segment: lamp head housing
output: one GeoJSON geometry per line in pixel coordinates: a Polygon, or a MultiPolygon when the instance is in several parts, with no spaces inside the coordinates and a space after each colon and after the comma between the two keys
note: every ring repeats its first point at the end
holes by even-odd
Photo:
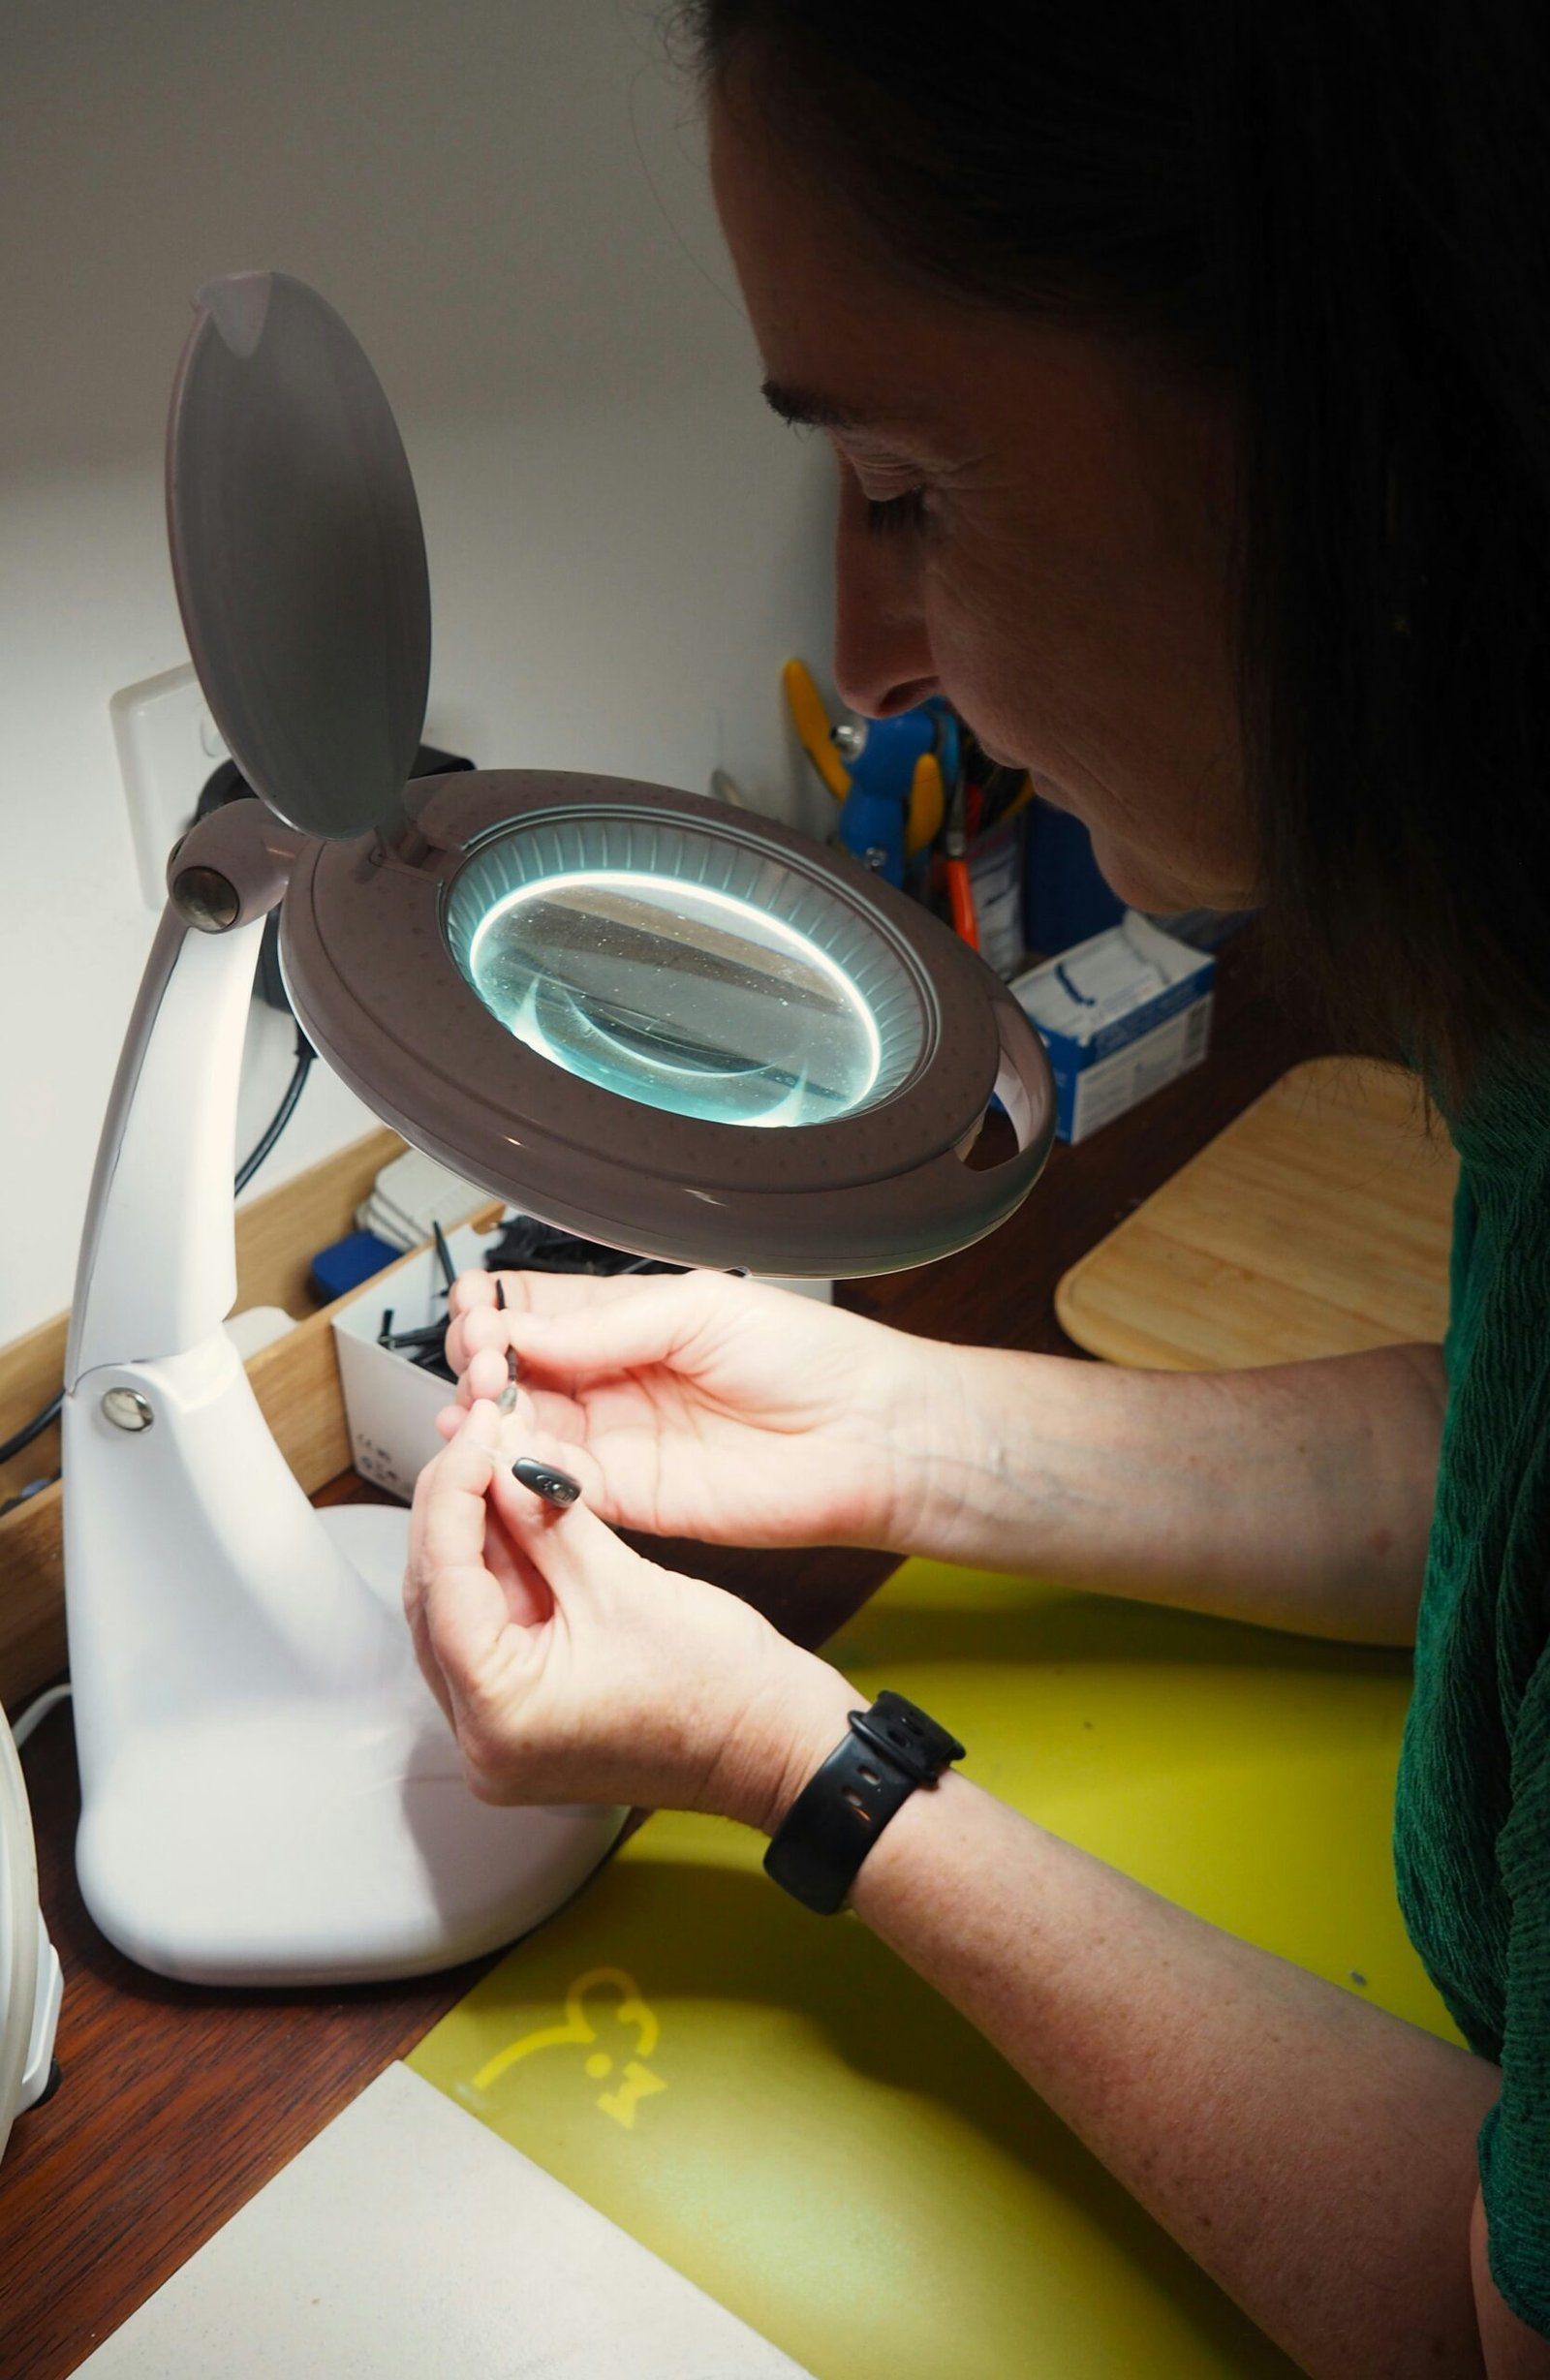
{"type": "Polygon", "coordinates": [[[215,720],[260,803],[235,804],[201,822],[175,852],[169,879],[176,907],[201,931],[222,932],[281,902],[281,960],[293,1005],[312,1042],[361,1097],[411,1140],[539,1218],[645,1255],[814,1277],[890,1270],[949,1252],[993,1228],[1028,1190],[1054,1138],[1054,1093],[1039,1041],[997,976],[922,909],[850,861],[765,819],[662,786],[545,772],[476,772],[407,784],[423,727],[431,647],[429,581],[414,482],[388,399],[352,331],[314,291],[282,273],[217,280],[202,290],[173,392],[167,494],[174,580],[196,667],[215,720]],[[964,1162],[993,1097],[1013,1119],[1016,1158],[982,1171],[964,1162]]]}

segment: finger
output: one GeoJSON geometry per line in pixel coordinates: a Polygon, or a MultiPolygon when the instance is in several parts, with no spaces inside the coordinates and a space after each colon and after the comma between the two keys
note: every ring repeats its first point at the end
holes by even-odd
{"type": "MultiPolygon", "coordinates": [[[[489,1500],[486,1480],[483,1562],[501,1590],[508,1619],[524,1628],[533,1628],[552,1617],[553,1597],[547,1584],[489,1500]]],[[[509,1413],[482,1400],[464,1416],[463,1427],[482,1445],[487,1445],[491,1458],[490,1478],[508,1470],[517,1449],[529,1442],[535,1427],[532,1401],[519,1395],[517,1406],[509,1413]]]]}
{"type": "MultiPolygon", "coordinates": [[[[608,1305],[637,1294],[648,1283],[689,1276],[622,1274],[605,1275],[539,1271],[499,1274],[506,1311],[518,1314],[565,1312],[596,1305],[608,1305]]],[[[488,1303],[495,1305],[493,1288],[488,1303]]]]}
{"type": "Polygon", "coordinates": [[[509,1619],[521,1627],[532,1628],[550,1619],[554,1608],[553,1594],[544,1577],[535,1566],[525,1547],[505,1523],[492,1500],[490,1504],[484,1561],[501,1588],[509,1619]]]}
{"type": "MultiPolygon", "coordinates": [[[[467,1403],[450,1403],[440,1408],[434,1417],[434,1424],[442,1438],[449,1441],[457,1436],[467,1421],[475,1400],[471,1398],[467,1403]]],[[[516,1404],[512,1410],[525,1429],[530,1429],[539,1425],[535,1402],[523,1392],[518,1392],[516,1404]]],[[[494,1402],[500,1413],[500,1399],[484,1399],[478,1402],[494,1402]]],[[[503,1424],[509,1417],[504,1413],[500,1414],[503,1424]]]]}
{"type": "MultiPolygon", "coordinates": [[[[520,1483],[512,1474],[509,1461],[502,1460],[491,1476],[489,1499],[514,1541],[544,1578],[558,1601],[595,1589],[609,1579],[624,1580],[645,1566],[584,1499],[559,1508],[520,1483]]],[[[536,1433],[520,1450],[546,1467],[576,1475],[575,1450],[545,1434],[536,1433]]]]}
{"type": "Polygon", "coordinates": [[[532,1627],[512,1624],[508,1595],[485,1563],[448,1565],[436,1572],[423,1601],[423,1625],[431,1659],[446,1684],[454,1720],[475,1703],[496,1712],[533,1666],[532,1627]]]}
{"type": "Polygon", "coordinates": [[[449,1313],[454,1316],[468,1314],[482,1309],[493,1309],[496,1304],[496,1276],[480,1268],[470,1268],[457,1276],[449,1289],[449,1313]]]}
{"type": "MultiPolygon", "coordinates": [[[[500,1415],[501,1451],[507,1464],[527,1447],[534,1435],[542,1434],[562,1446],[561,1466],[581,1477],[585,1491],[603,1512],[612,1510],[602,1468],[583,1442],[587,1416],[573,1401],[553,1392],[541,1391],[535,1396],[520,1388],[512,1413],[500,1415]]],[[[467,1423],[474,1400],[448,1405],[434,1415],[435,1426],[444,1442],[452,1440],[467,1423]]]]}
{"type": "MultiPolygon", "coordinates": [[[[437,1561],[449,1548],[464,1557],[472,1548],[482,1552],[488,1510],[483,1494],[491,1468],[488,1451],[470,1455],[472,1440],[458,1449],[450,1448],[423,1468],[417,1483],[411,1522],[409,1555],[403,1585],[403,1601],[418,1663],[450,1724],[454,1724],[452,1699],[433,1637],[427,1604],[437,1583],[437,1561]]],[[[460,1433],[469,1415],[452,1406],[455,1430],[460,1433]]]]}
{"type": "Polygon", "coordinates": [[[417,1589],[412,1592],[411,1579],[406,1572],[404,1594],[405,1609],[418,1666],[450,1725],[455,1727],[455,1719],[450,1687],[442,1672],[432,1645],[422,1600],[417,1589]]]}
{"type": "Polygon", "coordinates": [[[506,1390],[496,1402],[501,1423],[501,1442],[503,1450],[513,1434],[522,1441],[538,1427],[534,1400],[525,1388],[508,1382],[506,1390]]]}
{"type": "Polygon", "coordinates": [[[448,1446],[425,1467],[418,1483],[411,1524],[411,1575],[421,1578],[436,1567],[480,1561],[482,1557],[486,1520],[486,1495],[498,1443],[498,1416],[492,1406],[482,1406],[468,1411],[448,1446]]]}
{"type": "Polygon", "coordinates": [[[638,1276],[600,1276],[542,1272],[484,1272],[472,1270],[459,1276],[449,1292],[449,1310],[455,1335],[462,1324],[472,1322],[477,1326],[498,1312],[523,1313],[572,1310],[575,1306],[608,1302],[638,1289],[638,1276]]]}
{"type": "MultiPolygon", "coordinates": [[[[704,1291],[704,1285],[728,1286],[728,1273],[493,1273],[489,1281],[499,1281],[504,1299],[503,1316],[536,1316],[540,1314],[580,1314],[594,1308],[615,1307],[672,1283],[704,1291]]],[[[495,1289],[486,1298],[470,1289],[466,1300],[459,1300],[455,1286],[452,1295],[453,1328],[496,1311],[495,1289]]]]}
{"type": "Polygon", "coordinates": [[[447,1358],[454,1372],[462,1375],[475,1355],[487,1350],[495,1351],[503,1356],[509,1344],[506,1314],[486,1302],[455,1314],[450,1325],[445,1344],[447,1358]]]}
{"type": "Polygon", "coordinates": [[[671,1363],[689,1350],[706,1319],[705,1276],[686,1275],[607,1283],[625,1293],[607,1301],[590,1302],[564,1309],[507,1313],[502,1318],[520,1360],[543,1370],[578,1375],[671,1363]]]}
{"type": "Polygon", "coordinates": [[[522,1390],[512,1414],[502,1417],[499,1460],[495,1474],[509,1473],[513,1460],[533,1453],[540,1444],[550,1450],[555,1468],[579,1480],[582,1491],[600,1510],[609,1509],[602,1467],[583,1441],[584,1419],[567,1400],[541,1393],[535,1397],[522,1390]]]}
{"type": "Polygon", "coordinates": [[[471,1661],[495,1656],[501,1632],[512,1623],[528,1628],[549,1617],[552,1598],[516,1543],[513,1563],[489,1542],[492,1519],[487,1494],[492,1474],[506,1468],[500,1444],[500,1419],[492,1406],[482,1404],[472,1409],[454,1439],[426,1468],[417,1495],[406,1599],[412,1623],[420,1619],[433,1654],[455,1690],[471,1677],[471,1661]]]}
{"type": "MultiPolygon", "coordinates": [[[[460,1384],[472,1366],[483,1359],[480,1377],[505,1384],[508,1354],[514,1349],[511,1312],[488,1305],[477,1307],[452,1321],[449,1329],[445,1345],[448,1361],[460,1376],[460,1384]],[[501,1367],[498,1375],[492,1366],[501,1367]]],[[[494,1385],[480,1393],[499,1394],[494,1385]]]]}
{"type": "Polygon", "coordinates": [[[465,1402],[472,1403],[483,1400],[498,1403],[511,1380],[507,1347],[475,1348],[463,1370],[460,1390],[465,1402]]]}

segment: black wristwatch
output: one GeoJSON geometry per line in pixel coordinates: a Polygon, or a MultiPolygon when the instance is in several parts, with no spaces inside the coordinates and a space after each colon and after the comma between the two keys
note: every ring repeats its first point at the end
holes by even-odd
{"type": "Polygon", "coordinates": [[[944,1768],[964,1757],[965,1746],[906,1698],[884,1689],[870,1710],[850,1713],[847,1737],[797,1796],[768,1846],[763,1864],[767,1873],[805,1905],[821,1915],[838,1912],[872,1843],[917,1786],[933,1786],[944,1768]]]}

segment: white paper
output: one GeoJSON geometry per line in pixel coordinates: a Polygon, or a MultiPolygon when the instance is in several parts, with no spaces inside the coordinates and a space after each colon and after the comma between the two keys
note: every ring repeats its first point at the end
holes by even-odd
{"type": "Polygon", "coordinates": [[[92,2380],[428,2380],[446,2374],[460,2380],[810,2380],[798,2365],[401,2063],[380,2076],[78,2368],[92,2380]]]}

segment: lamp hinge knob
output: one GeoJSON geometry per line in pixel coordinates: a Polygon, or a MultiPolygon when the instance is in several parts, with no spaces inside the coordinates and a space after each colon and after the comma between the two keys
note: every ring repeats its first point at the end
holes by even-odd
{"type": "Polygon", "coordinates": [[[107,1390],[101,1399],[101,1409],[108,1420],[114,1426],[125,1431],[140,1432],[150,1427],[155,1419],[154,1411],[148,1400],[138,1391],[117,1385],[107,1390]]]}

